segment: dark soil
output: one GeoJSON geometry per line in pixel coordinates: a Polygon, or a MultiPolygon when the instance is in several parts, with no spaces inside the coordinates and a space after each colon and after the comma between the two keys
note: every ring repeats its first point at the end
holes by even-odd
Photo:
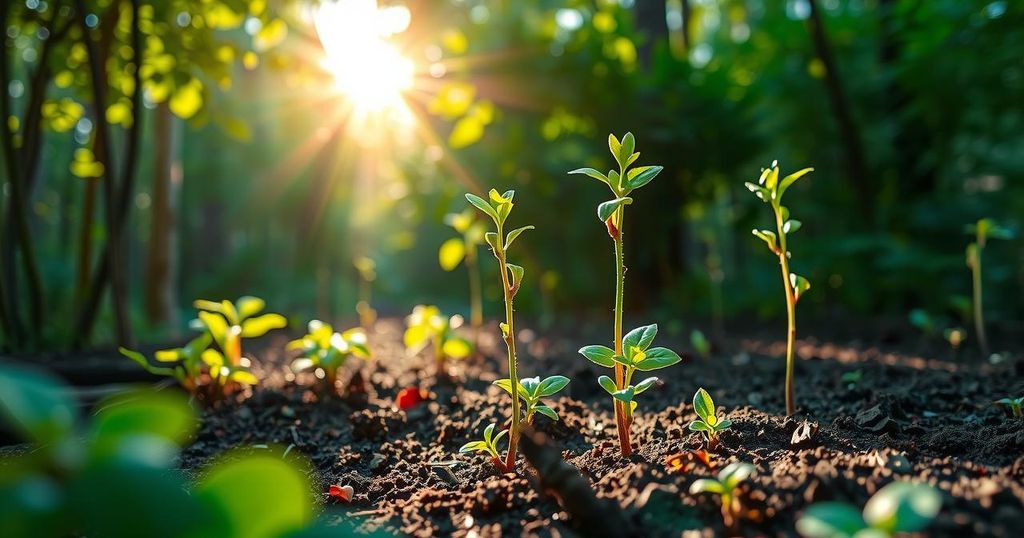
{"type": "MultiPolygon", "coordinates": [[[[350,362],[344,381],[361,365],[368,392],[343,400],[316,389],[313,375],[292,376],[287,369],[282,336],[256,355],[256,368],[265,382],[249,396],[207,409],[196,441],[184,451],[182,466],[197,470],[215,456],[235,446],[273,444],[311,459],[315,485],[327,506],[336,504],[327,494],[330,484],[353,486],[355,498],[344,507],[364,531],[378,530],[416,536],[578,536],[598,533],[620,513],[633,536],[793,536],[795,518],[808,503],[837,499],[861,505],[879,488],[896,479],[930,482],[944,492],[943,510],[928,532],[928,536],[1019,536],[1024,524],[1024,424],[990,402],[1006,396],[1024,394],[1024,355],[1007,353],[995,365],[964,352],[954,360],[948,351],[934,353],[936,360],[899,350],[899,342],[877,346],[799,341],[796,387],[799,416],[783,418],[784,343],[761,339],[727,340],[709,361],[687,356],[682,364],[657,372],[664,382],[643,395],[632,431],[636,454],[620,458],[609,398],[595,381],[602,372],[575,352],[581,344],[602,343],[521,331],[521,376],[565,374],[574,381],[551,404],[562,419],[558,424],[539,416],[536,425],[551,446],[588,481],[605,508],[589,514],[573,514],[547,491],[553,485],[520,458],[518,475],[499,475],[487,457],[458,455],[457,448],[509,414],[508,396],[490,383],[505,373],[504,350],[496,326],[481,332],[482,358],[451,363],[450,369],[462,382],[438,382],[432,356],[407,357],[401,345],[401,323],[383,320],[371,335],[373,363],[350,362]],[[699,462],[682,471],[665,464],[670,455],[703,448],[702,439],[686,428],[695,417],[689,400],[698,386],[705,387],[734,424],[711,456],[715,469],[735,461],[753,462],[759,473],[741,487],[745,517],[732,529],[726,529],[715,497],[690,495],[687,488],[696,479],[715,472],[699,462]],[[410,385],[429,391],[430,399],[407,412],[395,408],[396,393],[410,385]],[[842,381],[843,374],[860,371],[859,382],[842,381]]],[[[688,347],[662,335],[657,343],[683,351],[688,347]]],[[[601,326],[581,332],[604,334],[601,326]]]]}

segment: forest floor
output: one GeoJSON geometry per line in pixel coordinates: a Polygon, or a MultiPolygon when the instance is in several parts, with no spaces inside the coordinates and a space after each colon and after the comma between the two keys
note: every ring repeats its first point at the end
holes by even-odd
{"type": "MultiPolygon", "coordinates": [[[[784,343],[756,338],[728,340],[706,360],[685,353],[684,363],[657,372],[664,382],[644,394],[632,430],[636,453],[620,458],[609,398],[595,381],[602,371],[575,352],[585,341],[522,331],[521,376],[563,374],[573,382],[549,403],[562,419],[556,423],[538,415],[536,427],[561,456],[584,476],[599,499],[595,513],[557,495],[559,487],[520,458],[518,474],[499,474],[485,456],[458,455],[459,446],[479,437],[485,426],[508,417],[509,398],[490,382],[505,375],[504,350],[495,328],[481,332],[481,357],[449,364],[459,383],[438,383],[432,356],[408,357],[401,344],[402,328],[398,320],[385,320],[370,334],[373,362],[351,361],[365,379],[366,392],[343,400],[314,389],[313,375],[291,375],[281,342],[269,342],[255,366],[264,382],[247,398],[223,403],[206,411],[196,441],[184,451],[182,467],[194,470],[234,446],[272,444],[309,457],[315,487],[326,505],[342,504],[362,530],[422,536],[571,536],[613,534],[620,536],[793,536],[796,515],[811,502],[840,499],[860,506],[879,488],[894,480],[925,481],[943,491],[943,508],[928,536],[1017,536],[1024,523],[1024,423],[990,402],[1006,396],[1024,394],[1024,356],[1007,356],[997,364],[975,360],[939,360],[858,343],[844,344],[799,340],[796,374],[798,417],[783,418],[784,343]],[[690,483],[733,461],[751,462],[758,472],[740,488],[745,515],[732,530],[724,527],[717,498],[688,494],[690,483]],[[690,401],[697,386],[704,386],[733,423],[706,464],[684,456],[682,467],[667,464],[673,455],[703,449],[703,439],[686,428],[695,417],[690,401]],[[404,387],[417,387],[429,393],[427,400],[408,411],[396,408],[395,397],[404,387]],[[327,494],[331,484],[354,487],[351,503],[340,503],[327,494]],[[805,421],[816,434],[794,446],[793,431],[805,421]]],[[[674,346],[670,337],[659,336],[658,345],[674,346]]]]}

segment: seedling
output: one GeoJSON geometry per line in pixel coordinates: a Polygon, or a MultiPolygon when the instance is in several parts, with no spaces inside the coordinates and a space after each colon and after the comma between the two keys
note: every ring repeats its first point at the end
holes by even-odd
{"type": "Polygon", "coordinates": [[[254,385],[258,383],[257,379],[249,370],[248,360],[242,359],[238,366],[227,365],[220,351],[209,348],[213,337],[208,333],[204,333],[180,348],[168,349],[157,351],[154,358],[159,363],[168,364],[168,366],[153,366],[145,356],[140,353],[122,347],[118,350],[125,356],[137,363],[150,373],[174,378],[190,393],[194,395],[202,394],[210,400],[216,400],[230,392],[234,383],[241,385],[254,385]]]}
{"type": "Polygon", "coordinates": [[[438,373],[445,372],[445,359],[462,359],[471,355],[472,347],[468,341],[458,336],[455,331],[462,323],[461,316],[444,316],[437,306],[428,305],[417,305],[406,319],[407,328],[403,340],[408,352],[413,356],[430,344],[433,344],[438,373]]]}
{"type": "Polygon", "coordinates": [[[473,328],[479,328],[482,324],[483,320],[481,288],[477,254],[477,249],[484,241],[485,230],[483,224],[475,219],[472,209],[468,209],[460,213],[454,213],[446,215],[444,221],[459,233],[461,237],[447,239],[441,246],[439,250],[439,262],[444,271],[453,271],[464,259],[469,277],[470,301],[470,323],[473,328]]]}
{"type": "Polygon", "coordinates": [[[909,322],[926,336],[930,336],[935,334],[938,325],[933,316],[925,310],[918,308],[910,311],[908,318],[909,322]]]}
{"type": "Polygon", "coordinates": [[[242,339],[259,337],[274,329],[284,328],[288,322],[281,314],[270,313],[258,315],[265,307],[265,302],[258,297],[244,296],[235,303],[225,299],[219,302],[204,300],[196,300],[193,304],[200,311],[197,318],[190,323],[194,329],[208,331],[222,352],[227,366],[238,367],[242,362],[242,339]]]}
{"type": "MultiPolygon", "coordinates": [[[[548,377],[541,381],[539,377],[525,378],[519,381],[518,391],[523,407],[523,421],[532,425],[534,414],[539,413],[555,421],[559,420],[557,413],[548,406],[541,403],[541,398],[553,396],[571,381],[565,376],[556,375],[548,377]]],[[[511,379],[496,380],[493,384],[500,387],[511,395],[512,391],[511,379]]]]}
{"type": "MultiPolygon", "coordinates": [[[[496,444],[509,433],[509,429],[502,430],[494,436],[495,424],[490,424],[485,428],[482,440],[468,442],[459,449],[459,453],[471,453],[484,452],[491,456],[493,462],[498,468],[503,468],[500,453],[496,444]]],[[[510,451],[512,450],[510,444],[510,451]]]]}
{"type": "Polygon", "coordinates": [[[692,403],[698,418],[688,426],[691,431],[703,432],[707,440],[708,450],[713,450],[717,444],[719,434],[731,427],[732,421],[718,415],[713,399],[705,389],[699,388],[693,397],[692,403]]]}
{"type": "Polygon", "coordinates": [[[783,196],[792,184],[814,169],[805,168],[785,177],[780,181],[778,163],[774,161],[771,167],[762,170],[758,184],[745,183],[746,187],[761,200],[771,206],[776,222],[776,232],[754,229],[751,233],[764,241],[770,250],[778,257],[784,286],[788,321],[785,388],[786,414],[792,416],[795,412],[793,389],[794,349],[796,333],[795,307],[798,301],[810,288],[810,283],[806,278],[790,272],[789,265],[791,254],[788,248],[788,235],[800,229],[802,225],[800,221],[790,218],[790,212],[782,203],[783,196]]]}
{"type": "Polygon", "coordinates": [[[983,316],[982,273],[982,253],[989,238],[996,239],[1009,239],[1013,237],[1012,231],[1000,226],[991,219],[983,218],[976,223],[968,225],[965,229],[966,233],[974,236],[976,240],[967,246],[966,253],[966,264],[972,271],[973,294],[973,310],[975,329],[981,351],[986,357],[990,354],[983,316]]]}
{"type": "Polygon", "coordinates": [[[711,344],[705,336],[703,332],[698,329],[694,329],[691,333],[690,338],[691,344],[693,348],[702,358],[706,360],[710,358],[711,348],[711,344]]]}
{"type": "Polygon", "coordinates": [[[967,337],[966,330],[960,327],[950,327],[943,330],[943,335],[946,340],[954,350],[959,349],[967,337]]]}
{"type": "Polygon", "coordinates": [[[942,497],[934,487],[924,484],[914,484],[907,482],[892,482],[881,489],[868,500],[862,512],[851,504],[840,502],[823,502],[812,505],[797,519],[796,530],[806,538],[858,538],[862,537],[883,538],[899,533],[919,532],[926,528],[938,513],[942,504],[942,497]]]}
{"type": "Polygon", "coordinates": [[[742,507],[739,499],[735,492],[739,485],[753,475],[756,469],[752,464],[741,462],[734,462],[723,468],[718,474],[716,479],[705,478],[694,481],[691,485],[689,490],[690,494],[695,495],[702,493],[711,493],[719,496],[721,501],[721,510],[725,526],[731,528],[742,511],[742,507]]]}
{"type": "Polygon", "coordinates": [[[377,316],[376,310],[372,308],[371,303],[372,285],[376,278],[376,264],[374,260],[366,256],[359,256],[352,262],[357,271],[359,279],[359,299],[356,305],[356,310],[359,317],[361,326],[365,329],[369,329],[375,323],[377,316]]]}
{"type": "Polygon", "coordinates": [[[994,402],[997,405],[1004,405],[1010,409],[1014,417],[1022,418],[1022,406],[1024,406],[1024,397],[1020,397],[1018,398],[1003,398],[994,402]]]}
{"type": "Polygon", "coordinates": [[[859,369],[852,371],[843,373],[841,376],[840,381],[847,386],[847,389],[852,390],[856,385],[862,381],[863,377],[863,371],[859,369]]]}
{"type": "Polygon", "coordinates": [[[523,267],[508,263],[507,258],[507,250],[523,232],[535,228],[531,225],[517,228],[505,234],[504,225],[513,207],[514,191],[509,190],[502,194],[491,188],[488,201],[467,192],[466,198],[474,206],[492,219],[497,232],[486,232],[485,238],[499,264],[505,308],[505,320],[500,326],[508,353],[509,391],[512,398],[512,412],[508,451],[504,463],[496,462],[506,473],[515,470],[516,453],[520,432],[521,413],[520,408],[520,398],[515,396],[520,393],[520,384],[517,372],[517,364],[513,302],[522,284],[525,271],[523,267]]]}
{"type": "Polygon", "coordinates": [[[366,333],[360,328],[354,328],[341,333],[335,332],[332,326],[319,320],[313,320],[308,323],[308,334],[299,339],[290,342],[286,348],[301,350],[301,356],[292,361],[291,368],[296,373],[316,368],[322,369],[324,381],[331,390],[337,390],[337,375],[340,368],[344,366],[349,356],[354,356],[364,359],[370,358],[370,351],[367,345],[366,333]]]}
{"type": "MultiPolygon", "coordinates": [[[[635,137],[627,132],[621,141],[611,133],[608,139],[609,149],[618,165],[618,170],[610,170],[606,175],[592,168],[581,168],[571,171],[570,174],[583,174],[605,184],[610,190],[614,198],[599,205],[597,209],[598,218],[605,226],[614,243],[616,271],[616,285],[614,315],[614,351],[602,346],[588,346],[593,357],[581,351],[590,360],[614,370],[614,381],[604,376],[598,379],[604,389],[612,394],[620,451],[623,456],[631,455],[630,428],[635,404],[632,400],[638,389],[645,390],[655,383],[647,380],[635,386],[631,385],[627,375],[627,362],[633,362],[638,353],[624,342],[623,329],[624,277],[625,273],[623,233],[625,206],[632,204],[633,200],[629,195],[635,190],[649,183],[664,169],[660,166],[641,166],[630,168],[640,156],[635,150],[635,137]]],[[[664,363],[658,368],[679,362],[679,357],[670,351],[663,356],[664,363]],[[675,356],[675,361],[670,361],[671,356],[675,356]]]]}

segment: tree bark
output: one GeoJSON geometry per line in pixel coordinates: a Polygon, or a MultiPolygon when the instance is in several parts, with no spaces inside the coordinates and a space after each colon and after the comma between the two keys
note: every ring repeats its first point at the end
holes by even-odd
{"type": "Polygon", "coordinates": [[[154,143],[155,147],[153,184],[151,194],[151,221],[144,296],[144,304],[149,321],[155,324],[166,323],[174,318],[174,306],[176,302],[174,285],[178,236],[176,218],[177,199],[181,180],[181,165],[177,157],[178,148],[174,118],[167,103],[162,103],[157,107],[154,125],[154,143]]]}

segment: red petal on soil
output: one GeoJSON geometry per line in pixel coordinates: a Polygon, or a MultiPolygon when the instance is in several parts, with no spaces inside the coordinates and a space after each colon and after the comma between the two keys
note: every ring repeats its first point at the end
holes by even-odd
{"type": "Polygon", "coordinates": [[[395,401],[399,409],[403,410],[407,410],[417,406],[426,399],[426,392],[416,387],[408,387],[401,390],[398,394],[395,401]]]}
{"type": "Polygon", "coordinates": [[[713,471],[714,466],[708,453],[702,450],[693,451],[692,449],[684,452],[670,455],[666,458],[664,463],[669,470],[679,472],[690,472],[697,467],[702,467],[713,471]]]}
{"type": "Polygon", "coordinates": [[[350,502],[354,493],[354,488],[351,486],[341,486],[332,484],[329,489],[330,496],[342,502],[350,502]]]}

